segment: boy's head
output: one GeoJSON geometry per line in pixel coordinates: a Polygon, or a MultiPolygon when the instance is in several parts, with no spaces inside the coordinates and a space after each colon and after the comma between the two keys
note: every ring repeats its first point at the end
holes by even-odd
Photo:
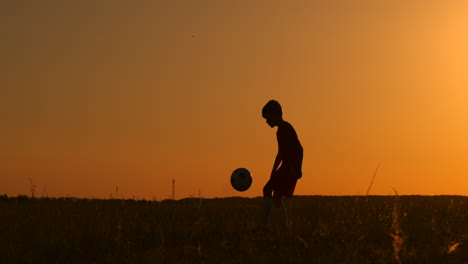
{"type": "Polygon", "coordinates": [[[282,110],[281,106],[278,102],[274,100],[271,100],[263,107],[262,112],[262,117],[265,118],[267,123],[272,127],[276,126],[280,124],[282,120],[282,110]]]}

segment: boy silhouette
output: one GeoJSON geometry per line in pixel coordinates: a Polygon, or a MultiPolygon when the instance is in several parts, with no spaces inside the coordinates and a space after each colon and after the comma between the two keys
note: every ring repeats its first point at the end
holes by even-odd
{"type": "Polygon", "coordinates": [[[294,129],[291,124],[282,119],[282,109],[280,104],[276,100],[271,100],[262,108],[262,115],[268,125],[273,128],[278,127],[277,132],[278,152],[276,156],[270,178],[263,188],[263,196],[264,203],[262,224],[260,230],[266,230],[268,225],[268,218],[273,202],[276,208],[280,209],[280,223],[285,230],[288,226],[288,220],[285,206],[282,201],[282,197],[292,197],[298,179],[302,178],[302,170],[303,150],[302,146],[294,129]]]}

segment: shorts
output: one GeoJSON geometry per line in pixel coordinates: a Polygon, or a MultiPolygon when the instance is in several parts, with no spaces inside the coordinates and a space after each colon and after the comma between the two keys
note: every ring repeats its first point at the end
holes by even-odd
{"type": "Polygon", "coordinates": [[[267,184],[273,187],[274,192],[283,195],[281,196],[292,197],[292,194],[293,195],[297,181],[297,180],[290,172],[286,167],[280,167],[271,177],[267,184]]]}

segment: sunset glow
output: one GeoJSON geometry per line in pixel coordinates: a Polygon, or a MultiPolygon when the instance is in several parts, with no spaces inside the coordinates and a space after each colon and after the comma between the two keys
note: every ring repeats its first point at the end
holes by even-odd
{"type": "Polygon", "coordinates": [[[284,118],[294,126],[304,149],[303,178],[297,182],[296,195],[365,195],[378,163],[380,167],[370,192],[374,195],[405,194],[437,195],[442,194],[468,195],[468,3],[464,1],[390,1],[384,5],[365,0],[317,1],[213,1],[79,1],[75,3],[58,1],[47,5],[38,1],[9,1],[0,7],[2,42],[0,66],[2,70],[0,106],[0,193],[15,196],[20,194],[31,195],[31,180],[36,186],[36,195],[108,198],[166,199],[172,196],[172,179],[176,180],[176,198],[190,197],[261,196],[277,151],[275,131],[267,125],[261,115],[262,106],[270,99],[277,99],[283,106],[284,118]],[[252,188],[240,194],[230,186],[229,178],[232,171],[239,167],[249,168],[253,176],[252,188]]]}

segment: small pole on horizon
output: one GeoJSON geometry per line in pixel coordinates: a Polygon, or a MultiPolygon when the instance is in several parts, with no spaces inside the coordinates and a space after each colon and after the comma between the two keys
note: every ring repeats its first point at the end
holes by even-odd
{"type": "Polygon", "coordinates": [[[172,184],[172,199],[175,200],[175,179],[173,179],[172,184]]]}

